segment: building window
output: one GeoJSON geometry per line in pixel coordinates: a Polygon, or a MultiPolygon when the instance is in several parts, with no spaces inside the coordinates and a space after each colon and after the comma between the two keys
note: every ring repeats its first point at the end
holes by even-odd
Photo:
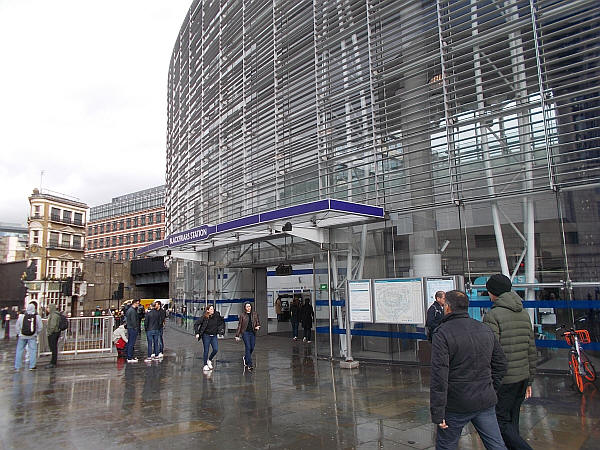
{"type": "Polygon", "coordinates": [[[156,215],[156,223],[160,223],[162,219],[162,217],[161,212],[157,212],[156,215]]]}
{"type": "Polygon", "coordinates": [[[41,218],[41,209],[40,205],[35,205],[34,208],[34,218],[41,218]]]}
{"type": "Polygon", "coordinates": [[[111,256],[111,260],[112,259],[114,260],[116,257],[116,253],[117,252],[113,251],[111,253],[110,251],[111,256]]]}
{"type": "Polygon", "coordinates": [[[52,247],[58,247],[59,239],[59,233],[55,232],[50,232],[49,246],[52,247]]]}
{"type": "Polygon", "coordinates": [[[119,245],[123,245],[123,235],[120,235],[118,238],[119,245]]]}
{"type": "Polygon", "coordinates": [[[125,253],[125,259],[128,260],[130,259],[130,250],[126,250],[125,253]]]}
{"type": "Polygon", "coordinates": [[[107,237],[105,239],[105,246],[108,247],[110,246],[110,239],[111,238],[107,237]]]}
{"type": "Polygon", "coordinates": [[[127,218],[126,221],[126,228],[129,229],[131,228],[131,218],[127,218]]]}
{"type": "Polygon", "coordinates": [[[93,234],[96,235],[98,234],[98,225],[94,225],[93,234]]]}
{"type": "Polygon", "coordinates": [[[60,221],[60,210],[57,208],[53,208],[55,207],[51,208],[51,220],[56,221],[60,221]]]}
{"type": "Polygon", "coordinates": [[[37,230],[33,230],[32,233],[32,244],[39,244],[39,231],[37,230]]]}
{"type": "Polygon", "coordinates": [[[72,216],[71,211],[63,210],[63,222],[67,223],[71,223],[71,218],[72,216]]]}
{"type": "Polygon", "coordinates": [[[55,260],[49,260],[48,263],[48,274],[47,274],[49,278],[54,278],[56,277],[56,273],[57,261],[55,260]]]}
{"type": "Polygon", "coordinates": [[[88,227],[87,233],[88,235],[92,235],[93,234],[92,231],[92,227],[90,227],[92,226],[88,227]]]}
{"type": "Polygon", "coordinates": [[[123,260],[123,252],[121,249],[118,253],[118,260],[123,260]]]}
{"type": "Polygon", "coordinates": [[[133,220],[133,227],[137,227],[138,225],[138,217],[134,217],[133,220]]]}
{"type": "Polygon", "coordinates": [[[138,237],[137,233],[133,233],[132,236],[133,243],[137,243],[138,241],[138,237]]]}
{"type": "Polygon", "coordinates": [[[121,219],[119,222],[119,230],[123,230],[124,228],[124,219],[121,219]]]}
{"type": "Polygon", "coordinates": [[[61,279],[66,278],[68,277],[69,269],[68,264],[69,266],[69,262],[67,261],[61,261],[60,270],[60,277],[61,279]]]}
{"type": "Polygon", "coordinates": [[[83,217],[82,213],[76,213],[78,212],[74,213],[74,224],[77,225],[83,225],[83,217]]]}
{"type": "Polygon", "coordinates": [[[117,245],[117,240],[116,236],[113,236],[112,239],[112,245],[115,246],[117,245]]]}
{"type": "Polygon", "coordinates": [[[117,223],[118,222],[114,221],[112,223],[112,231],[116,231],[117,229],[117,223]]]}
{"type": "Polygon", "coordinates": [[[67,248],[71,247],[71,235],[67,234],[62,234],[61,237],[61,246],[67,248]]]}
{"type": "MultiPolygon", "coordinates": [[[[75,235],[73,237],[72,247],[75,249],[81,249],[81,236],[75,235]]],[[[91,244],[88,244],[88,248],[89,246],[91,244]]]]}
{"type": "Polygon", "coordinates": [[[99,227],[100,229],[100,233],[104,233],[104,223],[103,223],[102,224],[101,223],[99,227]]]}
{"type": "Polygon", "coordinates": [[[126,235],[126,244],[130,244],[131,239],[131,235],[127,234],[129,235],[126,235]]]}
{"type": "Polygon", "coordinates": [[[153,214],[149,214],[148,217],[148,224],[151,225],[153,224],[154,215],[153,214]]]}
{"type": "Polygon", "coordinates": [[[98,239],[94,239],[93,243],[93,247],[94,249],[98,248],[98,239]]]}
{"type": "Polygon", "coordinates": [[[92,249],[93,247],[92,240],[88,240],[87,243],[87,249],[92,249]]]}
{"type": "Polygon", "coordinates": [[[144,242],[145,240],[145,232],[143,231],[139,233],[141,234],[140,235],[139,242],[144,242]]]}
{"type": "Polygon", "coordinates": [[[140,217],[140,226],[144,226],[146,223],[146,217],[147,216],[143,215],[141,216],[140,217]]]}

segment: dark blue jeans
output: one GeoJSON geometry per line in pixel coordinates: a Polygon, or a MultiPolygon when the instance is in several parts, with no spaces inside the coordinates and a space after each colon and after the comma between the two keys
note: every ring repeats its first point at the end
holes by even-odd
{"type": "Polygon", "coordinates": [[[129,328],[127,329],[128,333],[127,352],[127,359],[133,359],[134,348],[136,339],[137,339],[137,330],[129,328]]]}
{"type": "Polygon", "coordinates": [[[293,337],[298,337],[298,334],[299,322],[295,321],[291,321],[292,329],[293,333],[293,337]]]}
{"type": "Polygon", "coordinates": [[[159,345],[160,331],[157,329],[155,330],[146,331],[148,351],[148,358],[153,354],[158,357],[159,349],[159,345]]]}
{"type": "Polygon", "coordinates": [[[463,428],[470,420],[479,434],[486,448],[494,450],[507,449],[502,438],[496,417],[495,407],[491,407],[483,410],[467,413],[459,413],[446,411],[445,421],[449,428],[445,429],[437,428],[436,450],[456,449],[463,428]]]}
{"type": "Polygon", "coordinates": [[[163,333],[163,329],[165,328],[160,328],[159,331],[159,353],[163,353],[164,348],[163,333]]]}
{"type": "Polygon", "coordinates": [[[211,362],[218,351],[218,339],[216,335],[203,334],[202,337],[204,352],[203,359],[204,357],[204,364],[205,366],[210,358],[211,362]],[[209,357],[209,349],[212,345],[212,352],[209,357]]]}
{"type": "Polygon", "coordinates": [[[252,353],[254,349],[256,337],[254,333],[245,331],[242,336],[245,346],[245,364],[250,367],[253,366],[252,359],[252,353]]]}

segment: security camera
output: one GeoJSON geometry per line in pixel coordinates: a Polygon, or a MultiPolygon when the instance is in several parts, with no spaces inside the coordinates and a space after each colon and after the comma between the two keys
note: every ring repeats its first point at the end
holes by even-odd
{"type": "Polygon", "coordinates": [[[449,240],[445,240],[440,249],[440,253],[443,253],[447,248],[450,243],[450,241],[449,240]]]}

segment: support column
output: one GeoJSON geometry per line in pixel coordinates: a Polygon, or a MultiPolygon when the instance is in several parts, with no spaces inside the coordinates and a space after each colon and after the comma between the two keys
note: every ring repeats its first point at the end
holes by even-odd
{"type": "Polygon", "coordinates": [[[254,282],[254,308],[258,315],[261,322],[261,327],[256,336],[266,336],[268,333],[268,316],[267,293],[267,268],[253,268],[252,270],[254,282]]]}

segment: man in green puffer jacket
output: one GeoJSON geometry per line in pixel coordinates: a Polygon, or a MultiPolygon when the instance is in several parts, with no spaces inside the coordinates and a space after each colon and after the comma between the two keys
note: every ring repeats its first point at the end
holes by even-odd
{"type": "Polygon", "coordinates": [[[512,290],[512,284],[509,278],[501,274],[492,275],[485,286],[493,303],[491,310],[484,316],[483,322],[490,326],[498,339],[508,361],[508,368],[498,392],[498,402],[496,406],[496,414],[502,436],[508,449],[524,449],[531,450],[530,445],[519,435],[519,417],[521,405],[525,399],[531,397],[531,384],[534,378],[537,358],[533,328],[528,312],[523,307],[521,297],[512,290]]]}
{"type": "Polygon", "coordinates": [[[45,367],[52,368],[56,367],[57,363],[57,358],[58,342],[60,335],[60,329],[59,327],[60,317],[59,313],[55,304],[50,304],[47,308],[48,318],[46,332],[47,332],[48,344],[52,354],[51,362],[45,367]]]}

